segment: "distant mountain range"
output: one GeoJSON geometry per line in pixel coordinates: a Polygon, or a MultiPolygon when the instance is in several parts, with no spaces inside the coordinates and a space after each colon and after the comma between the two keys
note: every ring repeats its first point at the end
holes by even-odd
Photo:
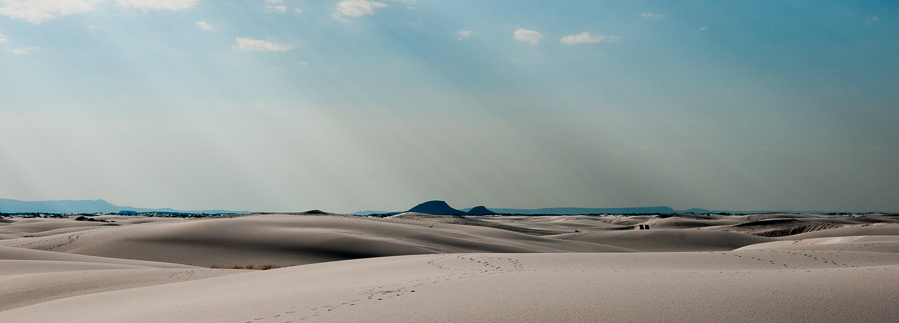
{"type": "Polygon", "coordinates": [[[139,208],[127,206],[118,206],[101,199],[99,200],[64,200],[42,201],[24,201],[8,199],[0,199],[0,213],[41,213],[64,214],[82,214],[105,213],[133,212],[142,213],[202,213],[211,214],[234,213],[247,213],[245,212],[240,212],[221,210],[180,211],[169,208],[139,208]]]}
{"type": "Polygon", "coordinates": [[[542,215],[568,215],[591,214],[661,214],[684,213],[707,214],[718,213],[741,214],[776,213],[829,213],[824,211],[806,211],[772,210],[737,211],[731,210],[712,210],[697,208],[693,208],[685,210],[675,210],[667,206],[612,208],[587,208],[567,207],[528,209],[505,208],[487,208],[483,206],[479,206],[472,208],[455,209],[451,207],[444,201],[429,201],[418,205],[407,211],[365,211],[350,213],[348,215],[393,215],[405,212],[414,212],[437,215],[478,215],[501,214],[542,215]]]}
{"type": "Polygon", "coordinates": [[[466,211],[458,210],[451,207],[444,201],[434,200],[420,204],[405,212],[411,212],[435,215],[492,215],[496,213],[483,206],[477,206],[466,211]]]}
{"type": "MultiPolygon", "coordinates": [[[[544,214],[647,214],[692,213],[702,214],[707,213],[721,213],[744,214],[772,212],[791,213],[822,213],[822,211],[797,212],[793,211],[734,211],[701,209],[675,210],[666,206],[615,208],[580,208],[570,207],[527,209],[503,208],[490,208],[479,206],[471,208],[457,209],[451,207],[444,201],[435,200],[422,203],[406,211],[366,211],[350,213],[350,215],[395,214],[406,212],[414,212],[439,215],[472,215],[517,214],[527,215],[544,214]]],[[[166,208],[141,208],[126,206],[118,206],[101,199],[95,200],[24,201],[8,199],[0,199],[0,213],[37,213],[70,214],[115,213],[126,212],[149,213],[195,213],[216,214],[249,213],[245,211],[213,210],[187,211],[166,208]]]]}
{"type": "MultiPolygon", "coordinates": [[[[487,208],[483,206],[461,209],[455,209],[451,207],[444,201],[435,200],[422,203],[404,212],[412,212],[436,215],[480,215],[503,214],[522,214],[526,215],[545,214],[556,214],[560,215],[565,214],[657,214],[675,213],[676,211],[671,208],[666,206],[644,207],[616,208],[575,208],[569,207],[551,208],[529,209],[495,208],[487,208]]],[[[350,214],[355,215],[385,214],[389,215],[403,213],[403,211],[382,212],[376,211],[363,211],[350,214]]]]}

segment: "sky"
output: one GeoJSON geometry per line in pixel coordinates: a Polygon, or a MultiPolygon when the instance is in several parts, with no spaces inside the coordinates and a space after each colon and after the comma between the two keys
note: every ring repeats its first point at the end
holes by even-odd
{"type": "Polygon", "coordinates": [[[459,208],[481,205],[500,208],[670,206],[675,209],[760,210],[899,211],[899,5],[894,1],[662,1],[287,0],[0,0],[0,197],[23,200],[103,199],[118,205],[186,210],[301,211],[316,209],[337,212],[405,210],[423,201],[439,199],[459,208]]]}

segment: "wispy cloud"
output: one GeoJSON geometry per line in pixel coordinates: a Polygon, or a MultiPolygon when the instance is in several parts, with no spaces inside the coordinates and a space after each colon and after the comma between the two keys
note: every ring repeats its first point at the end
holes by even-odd
{"type": "Polygon", "coordinates": [[[8,41],[8,37],[6,35],[0,34],[0,43],[7,43],[8,41]]]}
{"type": "Polygon", "coordinates": [[[871,17],[866,17],[865,22],[868,26],[869,25],[879,22],[881,19],[877,16],[869,16],[871,17]]]}
{"type": "Polygon", "coordinates": [[[664,15],[654,13],[650,12],[643,12],[645,13],[641,13],[641,17],[654,20],[660,19],[664,17],[664,15]]]}
{"type": "MultiPolygon", "coordinates": [[[[0,0],[0,15],[7,16],[13,18],[22,19],[32,23],[37,24],[64,16],[97,10],[98,6],[108,0],[0,0]]],[[[115,0],[115,2],[124,7],[132,7],[144,10],[179,10],[191,8],[201,0],[115,0]]]]}
{"type": "Polygon", "coordinates": [[[593,35],[588,32],[584,32],[577,35],[569,35],[561,38],[560,42],[564,44],[571,44],[569,45],[584,43],[592,43],[607,42],[611,42],[619,40],[619,36],[593,35]]]}
{"type": "Polygon", "coordinates": [[[0,0],[0,15],[7,16],[13,18],[22,19],[32,23],[37,24],[63,16],[96,10],[97,5],[106,0],[0,0]]]}
{"type": "Polygon", "coordinates": [[[460,30],[458,33],[459,38],[457,39],[459,40],[463,40],[469,38],[474,32],[470,30],[460,30]]]}
{"type": "Polygon", "coordinates": [[[25,55],[35,51],[39,51],[42,50],[38,47],[24,47],[22,48],[16,48],[8,50],[8,51],[13,53],[17,55],[25,55]]]}
{"type": "Polygon", "coordinates": [[[207,23],[203,21],[199,21],[195,22],[195,24],[197,27],[203,30],[209,31],[213,30],[213,27],[207,23]]]}
{"type": "Polygon", "coordinates": [[[283,5],[284,1],[285,0],[266,0],[267,5],[266,6],[266,10],[269,11],[274,11],[284,13],[287,11],[287,6],[283,5]]]}
{"type": "Polygon", "coordinates": [[[336,10],[333,16],[338,19],[343,16],[358,17],[365,15],[374,15],[374,10],[377,9],[387,7],[387,5],[381,2],[362,0],[343,0],[337,4],[336,10]]]}
{"type": "Polygon", "coordinates": [[[285,44],[276,43],[260,40],[249,38],[236,38],[236,44],[231,47],[235,50],[250,51],[268,51],[281,52],[293,49],[293,46],[285,44]]]}
{"type": "MultiPolygon", "coordinates": [[[[284,5],[284,0],[265,0],[266,4],[266,11],[273,12],[286,13],[288,10],[288,6],[284,5]]],[[[299,8],[294,8],[293,12],[300,13],[305,12],[299,8]]]]}
{"type": "Polygon", "coordinates": [[[127,7],[133,7],[145,10],[179,10],[192,8],[199,0],[115,0],[121,5],[127,7]]]}
{"type": "Polygon", "coordinates": [[[529,43],[533,45],[537,45],[540,40],[543,36],[542,34],[536,31],[524,29],[522,28],[515,31],[512,37],[516,40],[529,43]]]}

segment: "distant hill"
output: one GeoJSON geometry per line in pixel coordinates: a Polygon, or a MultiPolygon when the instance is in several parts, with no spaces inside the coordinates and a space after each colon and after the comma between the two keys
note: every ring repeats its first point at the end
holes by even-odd
{"type": "Polygon", "coordinates": [[[428,214],[435,215],[467,215],[467,213],[453,208],[448,205],[445,201],[434,200],[432,201],[424,202],[408,210],[407,212],[412,212],[428,214]]]}
{"type": "MultiPolygon", "coordinates": [[[[693,208],[685,210],[675,210],[666,206],[642,207],[614,208],[579,208],[571,207],[528,209],[500,208],[492,208],[488,209],[482,206],[472,208],[454,209],[442,201],[430,201],[415,207],[442,209],[442,211],[430,210],[431,213],[416,211],[415,212],[431,214],[445,214],[443,212],[447,212],[453,214],[451,210],[455,210],[468,215],[516,214],[529,215],[537,215],[541,214],[556,215],[604,214],[658,214],[691,213],[701,214],[716,213],[743,214],[772,213],[821,213],[824,211],[791,211],[787,210],[769,211],[744,211],[722,210],[713,210],[698,208],[693,208]],[[485,210],[490,213],[481,213],[485,210]]],[[[348,214],[353,215],[371,215],[375,214],[384,215],[393,215],[402,213],[402,211],[363,211],[348,214]]]]}
{"type": "Polygon", "coordinates": [[[420,204],[407,211],[366,211],[347,213],[351,215],[364,215],[383,214],[392,215],[404,212],[413,212],[436,215],[482,215],[505,214],[523,214],[527,215],[548,214],[556,215],[579,214],[668,214],[678,212],[667,206],[641,207],[615,208],[578,208],[572,207],[525,209],[501,208],[487,208],[483,206],[479,206],[471,208],[455,209],[449,206],[445,201],[437,200],[425,202],[420,204]]]}
{"type": "MultiPolygon", "coordinates": [[[[528,209],[494,208],[489,209],[483,206],[458,210],[451,207],[444,201],[438,200],[434,200],[420,204],[405,212],[413,212],[436,215],[482,215],[505,214],[524,214],[528,215],[545,214],[554,214],[558,215],[571,214],[662,214],[676,213],[676,211],[669,207],[665,206],[643,207],[615,208],[578,208],[570,207],[550,208],[528,209]]],[[[352,213],[358,215],[376,214],[372,211],[366,212],[352,213]]],[[[378,212],[385,214],[396,214],[402,212],[378,212]]]]}
{"type": "Polygon", "coordinates": [[[388,211],[387,211],[365,210],[367,211],[361,211],[349,213],[344,213],[347,215],[365,216],[376,215],[393,215],[401,213],[402,212],[388,211]]]}
{"type": "Polygon", "coordinates": [[[245,212],[240,212],[220,210],[187,211],[180,211],[169,208],[160,208],[156,209],[146,208],[139,208],[127,206],[118,206],[101,199],[95,200],[63,200],[41,201],[24,201],[8,199],[0,199],[0,213],[40,213],[63,214],[70,214],[115,213],[127,211],[142,213],[149,213],[153,212],[164,213],[204,213],[209,214],[232,213],[247,213],[245,212]]]}
{"type": "Polygon", "coordinates": [[[498,213],[496,213],[490,210],[483,206],[476,206],[467,212],[467,214],[472,215],[494,215],[498,213]]]}

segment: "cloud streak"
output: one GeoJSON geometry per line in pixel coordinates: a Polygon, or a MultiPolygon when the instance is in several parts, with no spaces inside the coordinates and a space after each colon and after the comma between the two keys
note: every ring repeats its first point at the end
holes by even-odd
{"type": "Polygon", "coordinates": [[[343,0],[337,4],[336,10],[334,14],[335,19],[343,16],[356,17],[360,17],[366,15],[374,15],[374,10],[386,7],[388,6],[381,2],[362,0],[343,0]]]}
{"type": "Polygon", "coordinates": [[[121,6],[138,8],[144,10],[180,10],[192,8],[200,0],[116,0],[121,6]]]}
{"type": "Polygon", "coordinates": [[[213,27],[207,23],[203,21],[198,21],[194,23],[196,24],[195,25],[202,30],[210,31],[213,30],[213,27]]]}
{"type": "Polygon", "coordinates": [[[660,19],[664,17],[664,15],[654,13],[650,12],[643,12],[645,13],[641,13],[641,17],[648,19],[655,20],[660,19]]]}
{"type": "Polygon", "coordinates": [[[235,50],[248,51],[265,51],[280,52],[287,51],[293,49],[293,46],[285,44],[276,43],[260,40],[249,38],[236,38],[236,44],[231,47],[235,50]]]}
{"type": "Polygon", "coordinates": [[[619,36],[593,35],[588,32],[584,32],[577,35],[569,35],[561,38],[560,42],[564,44],[575,45],[573,44],[590,43],[611,42],[619,40],[619,36]]]}
{"type": "Polygon", "coordinates": [[[542,39],[543,35],[537,31],[529,30],[521,28],[517,30],[513,33],[513,38],[518,41],[530,43],[532,45],[537,45],[540,40],[542,39]]]}
{"type": "Polygon", "coordinates": [[[26,55],[31,53],[32,52],[42,50],[38,47],[24,47],[22,48],[16,48],[8,50],[8,51],[13,53],[17,55],[26,55]]]}
{"type": "MultiPolygon", "coordinates": [[[[25,20],[32,23],[37,24],[65,16],[93,11],[98,9],[106,0],[0,0],[0,14],[8,17],[25,20]]],[[[191,8],[201,0],[115,0],[120,6],[128,8],[132,7],[144,10],[179,10],[191,8]]]]}
{"type": "Polygon", "coordinates": [[[8,17],[25,20],[32,23],[37,24],[63,16],[91,11],[96,10],[96,6],[106,0],[1,0],[0,14],[8,17]]]}
{"type": "Polygon", "coordinates": [[[458,32],[458,40],[463,40],[471,37],[471,36],[474,32],[470,30],[462,30],[458,32]]]}

